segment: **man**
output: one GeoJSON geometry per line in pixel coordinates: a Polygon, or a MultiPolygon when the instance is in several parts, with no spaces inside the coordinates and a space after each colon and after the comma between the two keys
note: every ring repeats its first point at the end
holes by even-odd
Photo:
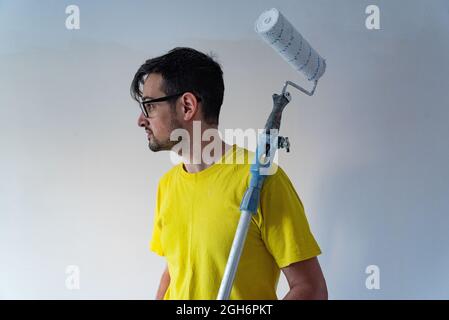
{"type": "MultiPolygon", "coordinates": [[[[166,258],[167,266],[162,276],[156,299],[216,299],[240,215],[239,206],[249,182],[250,160],[243,164],[229,163],[240,154],[248,160],[254,155],[244,148],[227,144],[217,134],[213,135],[215,144],[220,146],[220,151],[212,150],[210,156],[213,161],[206,161],[196,153],[189,151],[196,149],[201,156],[210,142],[202,139],[187,139],[193,135],[195,123],[201,123],[201,133],[208,131],[218,132],[219,115],[224,93],[223,74],[220,65],[209,56],[190,48],[175,48],[164,55],[148,60],[138,69],[131,86],[131,94],[140,104],[142,112],[138,119],[138,125],[146,130],[150,151],[174,150],[180,144],[189,147],[177,150],[183,161],[165,173],[159,181],[155,209],[153,230],[150,246],[151,250],[166,258]],[[174,138],[170,135],[179,128],[188,133],[188,137],[174,138]]],[[[231,293],[229,299],[277,299],[276,290],[281,269],[285,276],[291,289],[283,299],[327,299],[326,283],[316,256],[320,254],[320,249],[310,231],[301,201],[285,172],[279,167],[276,173],[267,177],[262,188],[258,212],[253,215],[231,293]]]]}

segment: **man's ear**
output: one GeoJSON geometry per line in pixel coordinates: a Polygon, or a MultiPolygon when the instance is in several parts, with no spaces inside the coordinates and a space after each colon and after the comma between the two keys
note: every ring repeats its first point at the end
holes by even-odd
{"type": "Polygon", "coordinates": [[[187,92],[181,97],[182,111],[183,119],[186,121],[196,118],[196,115],[200,113],[199,108],[199,103],[194,95],[188,92],[187,92]]]}

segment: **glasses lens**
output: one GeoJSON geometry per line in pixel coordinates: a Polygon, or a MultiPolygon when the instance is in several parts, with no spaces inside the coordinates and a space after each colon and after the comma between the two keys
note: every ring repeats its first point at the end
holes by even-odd
{"type": "Polygon", "coordinates": [[[139,103],[140,108],[145,117],[148,117],[148,113],[143,103],[141,103],[143,102],[139,103]]]}

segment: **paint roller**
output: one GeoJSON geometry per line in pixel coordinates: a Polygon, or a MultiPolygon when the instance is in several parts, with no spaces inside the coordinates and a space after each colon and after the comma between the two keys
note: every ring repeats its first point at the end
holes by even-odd
{"type": "Polygon", "coordinates": [[[286,61],[297,71],[304,73],[309,81],[314,81],[314,87],[310,92],[295,84],[289,81],[284,85],[283,93],[285,93],[285,87],[289,84],[310,96],[314,94],[319,78],[324,74],[326,67],[326,61],[312,48],[308,42],[277,9],[273,8],[262,13],[257,20],[255,24],[255,30],[267,44],[269,44],[286,61]]]}
{"type": "Polygon", "coordinates": [[[281,94],[273,94],[273,108],[265,125],[264,133],[260,135],[256,151],[256,161],[250,166],[250,182],[240,205],[241,215],[230,251],[217,297],[218,300],[225,300],[229,299],[233,283],[246,238],[252,215],[256,213],[259,205],[260,193],[266,176],[272,174],[271,168],[277,149],[285,148],[289,152],[290,144],[287,137],[282,137],[277,134],[280,128],[282,111],[291,99],[290,93],[285,91],[289,84],[310,96],[314,94],[319,78],[324,74],[326,67],[326,62],[310,45],[307,41],[277,9],[273,8],[262,13],[255,23],[255,31],[296,70],[303,73],[309,81],[314,81],[313,89],[309,91],[290,81],[286,81],[281,94]]]}

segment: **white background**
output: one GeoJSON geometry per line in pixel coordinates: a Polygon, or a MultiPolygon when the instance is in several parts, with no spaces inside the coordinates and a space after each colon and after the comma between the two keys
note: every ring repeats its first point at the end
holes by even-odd
{"type": "MultiPolygon", "coordinates": [[[[281,131],[292,143],[291,154],[281,151],[279,161],[293,182],[305,206],[311,227],[323,251],[320,259],[332,299],[406,299],[449,298],[448,216],[449,206],[449,80],[449,3],[445,1],[359,1],[298,1],[60,1],[0,1],[0,298],[19,298],[96,299],[101,298],[150,299],[154,297],[165,261],[148,250],[157,181],[171,166],[168,153],[151,153],[144,131],[137,127],[138,105],[129,97],[129,85],[136,70],[146,59],[162,54],[177,46],[189,46],[207,53],[212,50],[223,67],[226,87],[219,128],[261,128],[271,109],[271,95],[280,91],[285,80],[308,86],[301,74],[297,73],[254,33],[254,22],[262,11],[277,7],[327,62],[328,67],[313,98],[292,90],[293,99],[284,112],[281,131]],[[71,4],[80,6],[81,30],[67,30],[65,8],[71,4]],[[367,30],[365,8],[371,4],[379,5],[381,30],[367,30]],[[367,265],[377,265],[380,269],[380,290],[368,290],[365,285],[367,265]],[[68,290],[65,285],[67,265],[80,266],[80,290],[68,290]]],[[[285,294],[288,287],[283,277],[278,288],[279,298],[285,294]]]]}

